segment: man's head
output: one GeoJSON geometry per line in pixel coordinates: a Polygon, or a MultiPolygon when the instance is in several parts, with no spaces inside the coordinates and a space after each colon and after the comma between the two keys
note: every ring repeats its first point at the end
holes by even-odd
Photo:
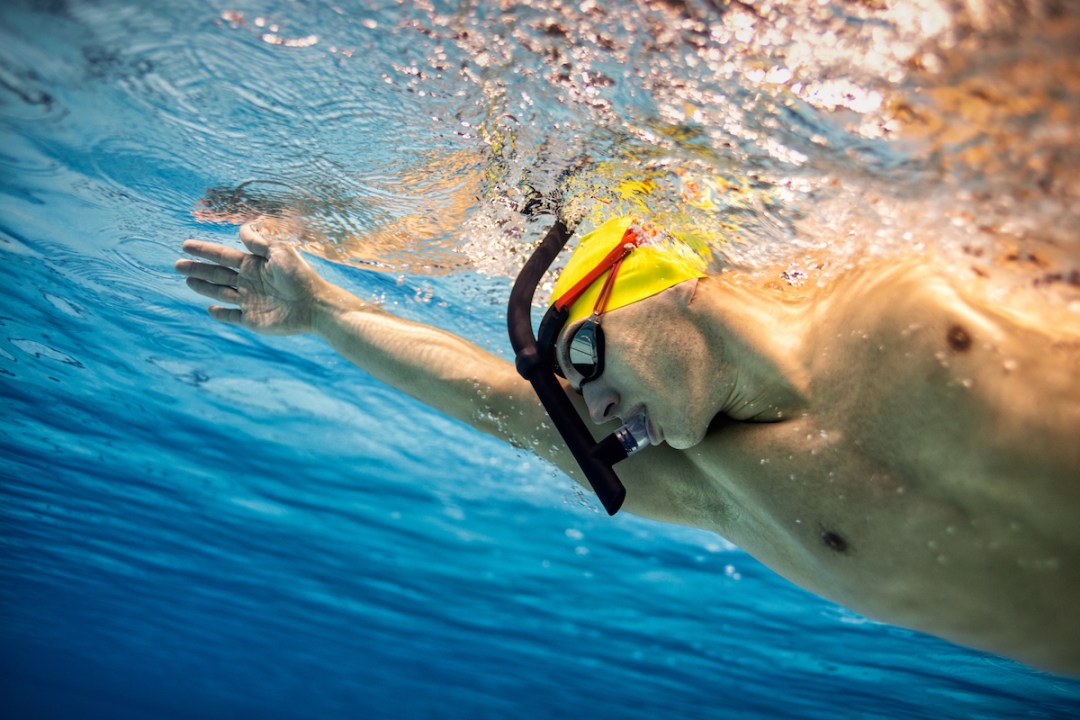
{"type": "MultiPolygon", "coordinates": [[[[648,368],[639,366],[633,371],[629,367],[645,360],[653,367],[665,367],[673,359],[678,343],[661,342],[657,332],[675,322],[676,296],[686,302],[692,294],[692,281],[705,276],[705,262],[687,246],[628,215],[610,220],[582,238],[555,286],[552,305],[541,328],[542,343],[546,343],[558,372],[584,394],[594,420],[601,423],[617,415],[625,420],[647,411],[659,409],[661,391],[650,393],[630,376],[635,372],[648,373],[648,368]],[[649,315],[648,328],[632,323],[614,323],[619,331],[611,337],[615,364],[606,365],[607,345],[603,328],[607,314],[617,310],[619,317],[649,315]],[[648,336],[656,346],[641,346],[641,341],[648,336]],[[653,396],[647,409],[645,395],[653,396]]],[[[660,437],[654,417],[650,417],[651,432],[660,437]]],[[[667,391],[674,378],[667,377],[667,391]]]]}

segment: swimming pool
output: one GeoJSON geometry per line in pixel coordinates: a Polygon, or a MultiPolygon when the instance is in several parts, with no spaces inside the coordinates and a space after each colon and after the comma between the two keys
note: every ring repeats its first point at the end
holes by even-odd
{"type": "MultiPolygon", "coordinates": [[[[966,16],[929,1],[905,5],[777,3],[755,24],[743,3],[694,5],[695,21],[662,4],[603,9],[599,4],[521,3],[505,13],[497,3],[102,2],[6,3],[0,33],[0,247],[4,294],[0,343],[0,539],[0,704],[6,717],[298,717],[937,718],[1064,717],[1080,715],[1080,684],[875,622],[796,589],[715,535],[603,513],[564,477],[528,455],[476,433],[369,379],[311,338],[265,338],[214,324],[171,268],[187,236],[235,241],[233,220],[256,211],[302,218],[322,273],[405,316],[447,328],[507,356],[504,306],[513,273],[547,219],[523,217],[514,203],[585,187],[582,216],[610,203],[614,177],[657,177],[656,203],[678,194],[683,170],[726,179],[692,221],[722,216],[727,225],[716,252],[735,264],[804,258],[791,272],[812,276],[809,258],[923,247],[971,266],[1013,242],[1019,257],[1077,256],[1071,179],[1079,89],[1067,71],[997,76],[996,91],[1015,90],[1016,103],[997,100],[971,78],[1017,54],[1050,64],[1075,37],[1068,22],[1019,24],[997,41],[1005,19],[975,2],[966,16]],[[917,133],[894,125],[906,111],[923,118],[917,133]]],[[[1018,261],[1002,284],[1047,270],[1018,261]]]]}

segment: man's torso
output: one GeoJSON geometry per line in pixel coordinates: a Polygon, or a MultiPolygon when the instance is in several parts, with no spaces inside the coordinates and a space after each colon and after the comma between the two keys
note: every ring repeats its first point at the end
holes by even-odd
{"type": "Polygon", "coordinates": [[[711,527],[798,584],[873,617],[938,634],[963,643],[1027,658],[1034,663],[1080,669],[1080,521],[1080,396],[1077,337],[1049,332],[973,307],[933,275],[897,272],[852,284],[822,305],[810,338],[810,408],[803,416],[776,423],[732,423],[716,427],[702,445],[685,452],[702,480],[674,484],[688,524],[711,527]]]}

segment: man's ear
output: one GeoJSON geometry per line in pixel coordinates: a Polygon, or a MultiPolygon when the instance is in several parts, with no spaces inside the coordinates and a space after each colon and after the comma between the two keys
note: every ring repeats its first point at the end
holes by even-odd
{"type": "Polygon", "coordinates": [[[700,278],[696,278],[682,282],[669,289],[673,300],[678,303],[679,308],[688,308],[692,303],[696,295],[700,282],[700,278]]]}

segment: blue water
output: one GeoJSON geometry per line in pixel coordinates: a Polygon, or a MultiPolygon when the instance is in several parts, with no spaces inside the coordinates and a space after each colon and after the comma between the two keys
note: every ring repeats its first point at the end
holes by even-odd
{"type": "MultiPolygon", "coordinates": [[[[519,38],[494,6],[302,3],[7,2],[0,13],[0,715],[6,718],[1056,718],[1080,716],[1080,683],[860,617],[792,586],[720,538],[698,531],[605,514],[564,476],[523,452],[499,444],[374,381],[312,338],[266,338],[213,323],[171,267],[188,236],[235,242],[235,225],[205,222],[196,211],[207,190],[257,180],[265,195],[316,196],[337,209],[319,212],[325,227],[366,227],[415,211],[450,214],[449,190],[410,178],[440,156],[452,177],[508,157],[477,129],[505,115],[499,88],[532,93],[507,164],[485,180],[469,211],[472,266],[448,273],[430,259],[459,240],[437,233],[420,249],[386,250],[379,270],[315,259],[323,275],[410,318],[447,328],[508,357],[504,308],[513,270],[531,220],[498,232],[503,198],[528,166],[537,185],[551,184],[560,166],[544,159],[612,147],[612,135],[641,148],[667,141],[670,157],[698,157],[714,139],[669,142],[648,119],[664,99],[622,79],[606,91],[607,109],[568,86],[544,91],[545,59],[523,57],[521,48],[556,31],[519,38]],[[479,62],[470,41],[538,70],[533,76],[479,62]],[[572,148],[543,145],[556,123],[572,148]]],[[[806,179],[799,162],[768,149],[770,136],[797,147],[812,132],[835,138],[811,159],[833,169],[847,142],[860,150],[860,184],[916,183],[921,176],[879,140],[847,137],[822,109],[752,113],[761,97],[735,84],[744,121],[757,117],[757,134],[731,129],[730,161],[743,171],[806,179]]],[[[761,204],[743,224],[767,246],[785,237],[783,203],[761,204]]],[[[556,10],[518,8],[518,26],[556,10]]],[[[635,40],[633,25],[620,27],[615,40],[635,40]]],[[[687,82],[703,84],[706,73],[685,69],[687,82]]]]}

